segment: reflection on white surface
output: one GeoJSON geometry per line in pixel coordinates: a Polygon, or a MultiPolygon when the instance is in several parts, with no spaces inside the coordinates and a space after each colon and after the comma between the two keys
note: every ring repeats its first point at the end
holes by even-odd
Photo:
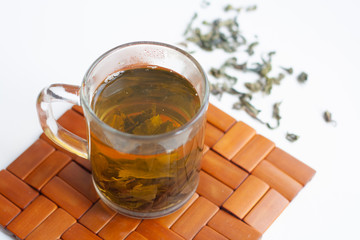
{"type": "MultiPolygon", "coordinates": [[[[356,184],[360,182],[358,171],[360,164],[357,153],[360,131],[360,96],[357,92],[360,88],[358,77],[360,31],[358,27],[360,3],[355,1],[295,1],[276,0],[272,1],[245,1],[258,4],[258,10],[248,15],[241,24],[241,29],[245,32],[258,35],[260,51],[276,50],[275,64],[291,66],[297,71],[306,71],[310,78],[303,86],[289,79],[273,91],[273,96],[261,99],[256,103],[262,106],[281,100],[282,119],[280,128],[273,131],[254,121],[244,113],[232,110],[233,97],[225,95],[220,102],[212,96],[211,102],[236,118],[244,121],[289,153],[317,170],[315,177],[296,197],[264,235],[263,239],[285,240],[322,239],[351,239],[357,232],[356,216],[360,216],[360,194],[356,184]],[[327,125],[322,118],[323,111],[328,109],[332,112],[338,126],[327,125]],[[301,137],[296,143],[289,143],[284,137],[287,131],[298,133],[301,137]]],[[[104,52],[122,43],[141,40],[159,41],[175,44],[183,40],[182,34],[189,20],[201,4],[202,0],[194,1],[186,0],[177,2],[161,0],[151,1],[71,1],[51,2],[36,0],[32,1],[10,1],[3,3],[0,9],[0,67],[0,107],[1,111],[0,126],[0,168],[4,168],[37,139],[41,132],[34,103],[41,89],[53,83],[63,83],[79,85],[87,69],[94,60],[104,52]]],[[[211,54],[199,52],[193,54],[206,70],[213,66],[218,67],[226,57],[220,50],[211,54]]],[[[10,239],[1,230],[0,239],[10,239]]],[[[223,2],[213,1],[220,6],[223,2]]]]}

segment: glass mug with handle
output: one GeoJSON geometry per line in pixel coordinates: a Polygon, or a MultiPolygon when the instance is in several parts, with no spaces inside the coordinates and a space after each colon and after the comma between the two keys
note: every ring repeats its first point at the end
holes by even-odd
{"type": "Polygon", "coordinates": [[[204,144],[204,136],[209,94],[209,86],[206,76],[199,63],[190,55],[181,49],[167,44],[154,42],[133,42],[116,47],[103,54],[94,62],[84,76],[81,86],[54,84],[46,88],[40,93],[37,103],[37,109],[41,125],[45,133],[53,142],[72,153],[91,161],[93,182],[96,190],[102,200],[110,207],[127,216],[139,218],[156,218],[172,213],[181,207],[194,193],[198,185],[200,166],[204,144]],[[53,116],[52,102],[64,101],[82,106],[87,126],[87,139],[82,138],[64,129],[53,116]]]}

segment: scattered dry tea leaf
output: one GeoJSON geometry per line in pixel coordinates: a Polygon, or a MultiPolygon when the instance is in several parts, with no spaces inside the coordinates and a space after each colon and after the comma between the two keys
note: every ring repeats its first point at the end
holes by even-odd
{"type": "Polygon", "coordinates": [[[337,124],[335,120],[333,120],[332,115],[332,113],[328,111],[325,111],[323,114],[323,116],[324,120],[328,123],[332,123],[335,127],[336,125],[337,124]]]}
{"type": "Polygon", "coordinates": [[[298,140],[299,138],[299,136],[293,133],[287,133],[286,135],[286,139],[291,142],[294,142],[298,140]]]}
{"type": "Polygon", "coordinates": [[[301,72],[298,76],[297,78],[298,82],[303,83],[305,83],[308,79],[308,74],[304,72],[301,72]]]}

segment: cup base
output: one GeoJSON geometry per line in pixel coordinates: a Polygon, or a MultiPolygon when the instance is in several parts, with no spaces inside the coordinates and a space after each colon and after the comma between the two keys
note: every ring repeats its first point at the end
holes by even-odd
{"type": "Polygon", "coordinates": [[[132,218],[143,219],[150,219],[159,218],[170,214],[174,212],[180,208],[187,202],[188,202],[195,192],[197,188],[196,186],[193,191],[187,196],[182,201],[175,205],[166,209],[159,211],[147,212],[143,212],[131,211],[118,206],[119,205],[115,204],[107,199],[96,186],[95,182],[93,182],[95,187],[95,189],[101,200],[109,207],[115,211],[119,213],[132,218]]]}

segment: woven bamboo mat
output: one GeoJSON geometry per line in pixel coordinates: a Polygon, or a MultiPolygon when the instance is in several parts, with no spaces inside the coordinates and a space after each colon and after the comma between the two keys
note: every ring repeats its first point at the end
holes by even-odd
{"type": "MultiPolygon", "coordinates": [[[[158,219],[146,220],[132,219],[116,213],[103,204],[97,195],[91,181],[91,170],[89,161],[76,156],[54,145],[44,134],[4,170],[0,170],[0,225],[11,235],[20,239],[50,240],[55,239],[71,240],[112,239],[197,239],[259,239],[299,192],[315,174],[314,170],[276,146],[272,141],[256,133],[254,129],[242,122],[238,122],[233,118],[211,104],[207,113],[206,144],[200,175],[200,182],[197,191],[187,203],[175,213],[158,219]]],[[[66,128],[82,137],[86,136],[85,123],[80,106],[75,106],[60,117],[59,122],[66,128]]]]}

